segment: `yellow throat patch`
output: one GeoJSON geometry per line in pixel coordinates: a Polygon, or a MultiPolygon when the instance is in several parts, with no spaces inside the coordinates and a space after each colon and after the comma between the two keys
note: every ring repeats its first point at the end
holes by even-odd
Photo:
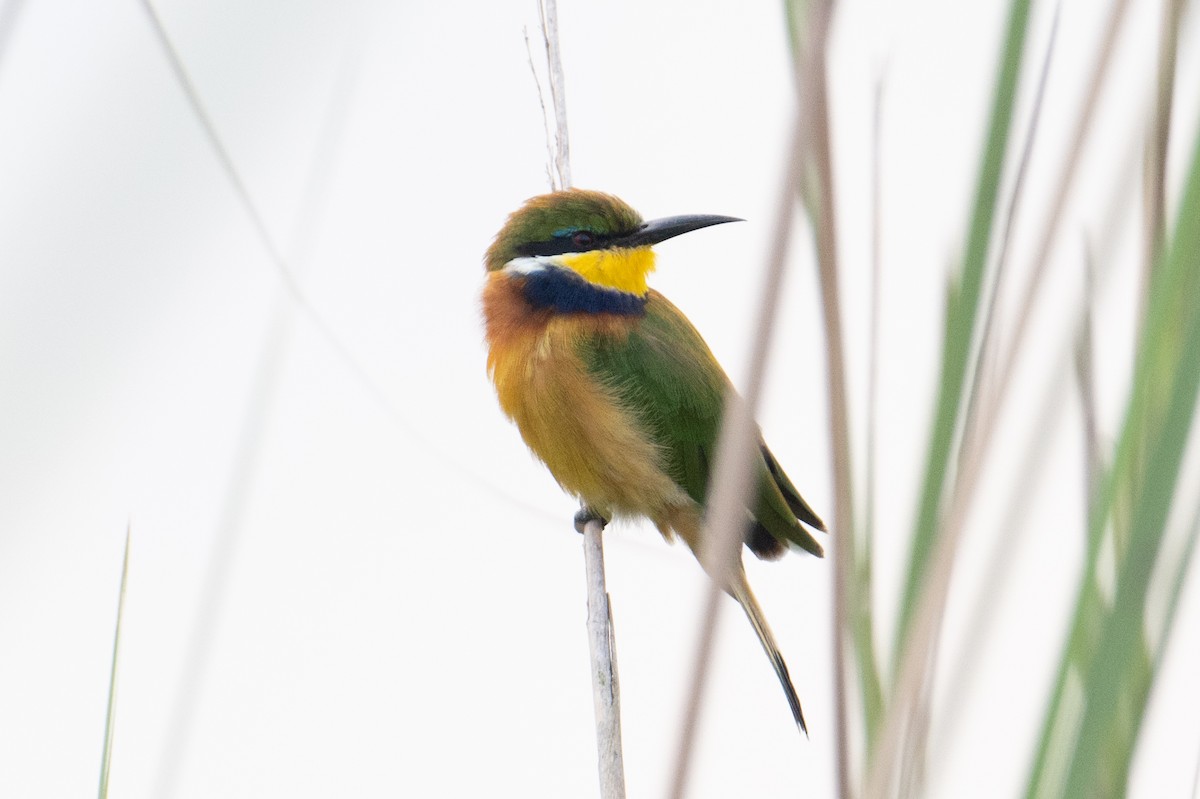
{"type": "Polygon", "coordinates": [[[648,292],[646,278],[655,268],[655,254],[649,246],[644,247],[607,249],[578,253],[563,254],[556,259],[560,264],[573,270],[593,284],[641,296],[648,292]]]}

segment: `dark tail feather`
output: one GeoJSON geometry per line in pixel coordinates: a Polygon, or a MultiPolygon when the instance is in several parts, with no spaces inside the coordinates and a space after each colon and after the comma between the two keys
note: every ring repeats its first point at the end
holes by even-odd
{"type": "Polygon", "coordinates": [[[757,520],[752,520],[746,538],[746,544],[757,557],[764,560],[779,560],[787,551],[787,545],[773,535],[757,520]]]}
{"type": "Polygon", "coordinates": [[[806,502],[784,472],[766,445],[762,443],[760,450],[772,477],[779,488],[789,508],[799,520],[820,531],[826,531],[825,523],[806,502]]]}
{"type": "Polygon", "coordinates": [[[739,574],[734,579],[734,583],[731,587],[731,593],[743,608],[769,658],[786,696],[795,721],[799,728],[807,737],[808,733],[799,698],[792,683],[786,664],[779,650],[761,609],[748,584],[744,572],[739,569],[739,574]]]}

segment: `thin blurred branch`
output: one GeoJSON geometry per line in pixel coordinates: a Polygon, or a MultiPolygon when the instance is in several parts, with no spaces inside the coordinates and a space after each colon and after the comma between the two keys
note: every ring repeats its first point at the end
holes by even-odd
{"type": "Polygon", "coordinates": [[[1198,748],[1192,786],[1191,795],[1192,799],[1196,799],[1200,798],[1200,748],[1198,748]]]}
{"type": "Polygon", "coordinates": [[[1085,452],[1085,506],[1089,515],[1096,504],[1096,497],[1103,464],[1100,453],[1099,430],[1095,383],[1092,328],[1093,324],[1093,308],[1095,301],[1095,265],[1092,247],[1085,240],[1083,317],[1080,324],[1075,351],[1075,366],[1076,380],[1079,392],[1085,452]]]}
{"type": "Polygon", "coordinates": [[[970,443],[977,432],[978,410],[985,376],[994,364],[995,352],[993,337],[997,320],[998,301],[1005,287],[1013,229],[1024,194],[1025,181],[1034,146],[1037,138],[1041,113],[1044,106],[1045,91],[1053,60],[1061,15],[1061,2],[1057,2],[1027,129],[1007,209],[1004,227],[999,240],[999,247],[991,282],[988,304],[984,315],[978,353],[978,361],[975,367],[965,416],[963,442],[960,448],[960,455],[971,448],[970,443]]]}
{"type": "Polygon", "coordinates": [[[1146,637],[1147,600],[1171,514],[1180,494],[1179,477],[1200,391],[1200,314],[1200,137],[1196,135],[1173,230],[1155,270],[1138,337],[1132,377],[1129,381],[1125,412],[1113,459],[1091,515],[1085,564],[1080,579],[1071,630],[1063,650],[1026,795],[1114,795],[1125,790],[1139,725],[1152,681],[1153,666],[1146,637]],[[1098,579],[1101,544],[1111,540],[1116,581],[1102,596],[1098,579]],[[1057,737],[1070,741],[1069,759],[1048,755],[1057,737]]]}
{"type": "Polygon", "coordinates": [[[972,439],[963,460],[962,478],[956,492],[968,502],[981,466],[979,461],[988,450],[992,433],[1011,384],[1016,363],[1022,351],[1029,323],[1050,255],[1088,135],[1092,129],[1092,120],[1128,6],[1128,0],[1115,0],[1109,16],[1101,46],[1096,53],[1084,101],[1079,111],[1070,145],[1066,151],[1050,210],[1046,215],[1039,244],[1018,310],[1016,325],[992,395],[984,405],[977,438],[972,439]]]}
{"type": "Polygon", "coordinates": [[[24,0],[8,0],[0,5],[0,65],[2,65],[4,57],[7,53],[9,41],[24,5],[24,0]]]}
{"type": "MultiPolygon", "coordinates": [[[[175,794],[184,757],[189,745],[197,703],[202,699],[213,646],[224,609],[230,575],[236,559],[243,518],[254,490],[267,420],[277,400],[285,356],[290,343],[296,305],[294,295],[286,291],[276,300],[257,361],[238,433],[231,468],[196,606],[197,610],[189,628],[184,665],[170,710],[155,782],[155,796],[169,797],[175,794]]],[[[306,273],[314,236],[320,228],[320,217],[349,112],[348,101],[358,77],[362,48],[357,41],[345,46],[316,146],[312,153],[285,264],[295,264],[297,285],[306,273]]]]}
{"type": "Polygon", "coordinates": [[[540,24],[547,55],[549,89],[554,110],[556,142],[553,161],[558,179],[557,189],[563,189],[572,186],[565,92],[565,80],[561,60],[561,54],[558,28],[556,0],[538,0],[540,24]]]}
{"type": "Polygon", "coordinates": [[[436,460],[505,504],[519,508],[525,513],[558,523],[558,519],[543,508],[532,504],[505,491],[473,467],[469,461],[456,458],[450,450],[438,445],[406,418],[366,367],[328,323],[302,290],[288,260],[276,244],[201,99],[151,0],[141,0],[154,33],[190,106],[246,213],[258,238],[291,298],[324,340],[396,427],[421,446],[425,455],[436,460]]]}
{"type": "Polygon", "coordinates": [[[129,572],[129,562],[131,535],[131,522],[127,527],[114,635],[105,727],[98,795],[100,799],[106,799],[108,792],[115,725],[118,668],[118,659],[129,572]]]}
{"type": "Polygon", "coordinates": [[[801,83],[810,111],[810,157],[816,183],[815,205],[810,207],[815,236],[826,349],[831,468],[834,491],[834,513],[831,526],[834,575],[832,603],[836,757],[839,797],[853,797],[849,756],[847,656],[852,634],[851,615],[856,593],[853,588],[856,565],[850,436],[836,236],[836,200],[832,161],[827,74],[827,48],[833,8],[832,0],[810,4],[801,83]]]}
{"type": "MultiPolygon", "coordinates": [[[[1009,491],[1005,514],[996,526],[990,555],[985,561],[994,565],[988,570],[985,582],[977,588],[968,620],[966,638],[960,646],[961,656],[952,668],[942,703],[945,709],[936,728],[938,741],[936,751],[947,751],[949,743],[958,740],[958,727],[965,705],[968,683],[976,671],[976,662],[985,654],[984,642],[988,640],[1007,585],[1017,563],[1010,553],[1021,550],[1025,537],[1034,529],[1023,518],[1026,508],[1023,500],[1031,495],[1040,479],[1048,450],[1046,444],[1065,405],[1066,381],[1074,348],[1069,340],[1063,342],[1051,373],[1054,377],[1046,386],[1016,471],[1018,479],[1009,491]]],[[[1130,219],[1129,210],[1135,194],[1136,154],[1141,142],[1140,136],[1131,136],[1119,151],[1122,155],[1115,160],[1122,167],[1108,192],[1109,201],[1097,227],[1098,242],[1089,249],[1099,257],[1092,294],[1098,294],[1115,272],[1116,242],[1122,230],[1122,222],[1130,219]]],[[[1079,302],[1067,302],[1064,307],[1081,308],[1074,329],[1081,330],[1087,309],[1081,297],[1079,302]]]]}
{"type": "Polygon", "coordinates": [[[882,184],[882,114],[885,72],[881,71],[876,80],[873,100],[871,182],[871,276],[869,300],[870,319],[867,388],[867,412],[865,438],[865,495],[862,548],[857,557],[855,587],[851,617],[857,653],[866,737],[868,763],[876,742],[884,710],[882,686],[875,647],[874,619],[873,570],[876,498],[877,456],[878,388],[880,339],[882,259],[882,219],[881,206],[882,184]]]}
{"type": "MultiPolygon", "coordinates": [[[[962,454],[968,451],[976,429],[978,404],[982,385],[993,359],[993,334],[996,324],[998,300],[1004,287],[1013,229],[1024,194],[1025,181],[1038,129],[1047,83],[1056,43],[1061,6],[1058,2],[1055,10],[1030,117],[1006,212],[1004,226],[1000,234],[995,267],[991,274],[988,301],[981,324],[982,329],[964,413],[963,432],[959,448],[960,469],[962,454]]],[[[906,735],[901,760],[902,772],[900,782],[902,796],[918,795],[924,776],[924,762],[932,716],[933,660],[931,656],[929,673],[925,676],[906,735]]],[[[931,653],[939,649],[941,626],[939,622],[931,642],[931,653]]],[[[1001,569],[1006,560],[993,561],[996,569],[1001,569]]]]}
{"type": "MultiPolygon", "coordinates": [[[[1097,52],[1086,95],[1078,115],[1072,140],[1059,176],[1052,206],[1043,229],[1039,247],[1018,313],[1016,328],[992,395],[984,403],[977,432],[965,440],[960,459],[960,472],[949,501],[943,536],[949,545],[956,541],[961,530],[996,427],[1000,410],[1010,387],[1016,360],[1021,352],[1031,313],[1069,193],[1105,77],[1128,0],[1117,0],[1111,11],[1103,42],[1097,52]]],[[[945,581],[939,580],[942,595],[929,610],[940,616],[945,587],[948,583],[948,574],[945,581]]],[[[951,552],[947,552],[946,565],[951,563],[951,552]]]]}
{"type": "Polygon", "coordinates": [[[527,28],[523,27],[522,31],[526,48],[528,62],[535,87],[542,118],[547,150],[549,158],[546,165],[546,174],[547,180],[552,190],[557,187],[555,174],[553,167],[555,156],[554,136],[552,132],[548,111],[545,103],[541,80],[537,71],[527,28]]]}
{"type": "Polygon", "coordinates": [[[1146,160],[1144,201],[1146,206],[1145,217],[1143,268],[1139,310],[1143,313],[1153,270],[1160,257],[1165,237],[1166,175],[1166,163],[1171,122],[1180,24],[1185,0],[1164,0],[1158,54],[1154,121],[1146,143],[1146,160]]]}
{"type": "Polygon", "coordinates": [[[985,145],[982,151],[971,218],[960,271],[949,279],[940,379],[923,483],[897,627],[893,688],[876,754],[868,769],[866,796],[880,798],[893,795],[906,731],[912,726],[933,657],[954,560],[956,539],[945,518],[952,452],[957,429],[962,418],[964,386],[972,354],[971,341],[976,336],[980,298],[1003,169],[1025,49],[1031,0],[1012,0],[998,61],[985,145]]]}
{"type": "MultiPolygon", "coordinates": [[[[938,390],[925,467],[896,630],[892,677],[900,672],[900,661],[906,654],[924,661],[927,653],[915,653],[908,645],[920,596],[930,582],[929,566],[935,548],[945,532],[943,523],[952,479],[953,452],[963,417],[964,390],[978,330],[979,307],[999,198],[1000,180],[1006,161],[1016,95],[1023,66],[1031,0],[1012,0],[1002,40],[986,136],[977,176],[973,204],[960,268],[949,278],[938,390]]],[[[890,711],[897,709],[897,694],[892,692],[890,711]]],[[[892,727],[895,736],[904,725],[898,722],[892,727]]],[[[888,745],[900,742],[896,737],[888,745]]]]}
{"type": "MultiPolygon", "coordinates": [[[[1044,225],[1038,248],[1019,308],[1015,330],[992,395],[984,403],[977,433],[964,442],[959,476],[949,503],[944,536],[951,541],[956,539],[962,527],[998,421],[999,413],[1011,384],[1016,361],[1021,353],[1033,306],[1044,276],[1049,256],[1073,181],[1100,92],[1104,84],[1115,45],[1129,0],[1117,0],[1111,10],[1102,43],[1096,53],[1086,94],[1078,114],[1073,135],[1057,183],[1053,201],[1044,225]]],[[[1043,761],[1039,760],[1034,769],[1035,776],[1039,771],[1043,761]]]]}
{"type": "Polygon", "coordinates": [[[215,124],[207,111],[179,53],[172,42],[151,0],[141,0],[142,5],[178,83],[194,113],[207,139],[213,154],[218,160],[267,254],[285,286],[296,302],[312,310],[302,292],[294,274],[272,236],[229,152],[217,131],[215,124]]]}
{"type": "MultiPolygon", "coordinates": [[[[151,0],[141,0],[142,5],[179,85],[204,133],[217,160],[235,192],[262,245],[292,300],[301,308],[309,320],[371,395],[398,425],[412,432],[418,439],[422,438],[403,417],[382,388],[374,379],[366,368],[329,325],[303,292],[293,271],[270,232],[199,94],[184,64],[151,0]]],[[[437,452],[438,448],[430,446],[430,451],[437,452]]]]}
{"type": "Polygon", "coordinates": [[[744,511],[751,488],[751,466],[757,437],[753,420],[764,380],[766,360],[773,334],[787,255],[791,240],[796,195],[802,182],[804,144],[807,127],[798,116],[789,142],[786,156],[788,165],[776,208],[766,272],[749,359],[749,370],[742,394],[733,391],[727,395],[715,457],[706,516],[702,562],[710,578],[689,687],[669,796],[678,799],[685,795],[711,653],[716,634],[720,598],[725,586],[731,584],[727,577],[737,566],[745,523],[744,511]]]}
{"type": "Polygon", "coordinates": [[[1020,458],[1016,481],[1008,491],[1005,512],[997,525],[984,582],[978,588],[969,615],[966,635],[960,646],[961,656],[950,670],[950,676],[944,679],[944,698],[938,702],[944,708],[939,719],[934,751],[948,751],[939,744],[946,742],[947,746],[958,739],[958,726],[967,703],[969,682],[977,672],[978,660],[986,654],[986,646],[1009,579],[1019,562],[1011,553],[1020,551],[1026,536],[1035,529],[1026,518],[1028,498],[1037,490],[1050,449],[1047,445],[1066,405],[1067,381],[1071,348],[1065,347],[1056,360],[1063,367],[1053,370],[1053,377],[1044,387],[1037,413],[1032,419],[1020,458]]]}

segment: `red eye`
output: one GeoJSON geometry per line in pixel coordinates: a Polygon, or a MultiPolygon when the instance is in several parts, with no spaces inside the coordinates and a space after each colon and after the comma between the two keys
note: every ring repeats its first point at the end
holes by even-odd
{"type": "Polygon", "coordinates": [[[574,245],[580,247],[589,247],[594,243],[595,239],[594,235],[587,231],[578,231],[572,234],[571,240],[574,245]]]}

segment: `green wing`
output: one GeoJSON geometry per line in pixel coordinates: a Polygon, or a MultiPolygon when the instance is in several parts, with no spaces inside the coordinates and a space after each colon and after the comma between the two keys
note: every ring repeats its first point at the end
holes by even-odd
{"type": "MultiPolygon", "coordinates": [[[[656,291],[649,292],[645,315],[625,340],[598,338],[587,342],[581,354],[593,376],[616,391],[625,405],[638,413],[663,450],[672,476],[694,500],[704,505],[728,379],[694,326],[677,308],[656,291]]],[[[757,496],[752,511],[754,521],[746,542],[759,557],[772,558],[782,556],[788,541],[818,556],[824,554],[820,545],[800,522],[824,531],[824,524],[806,503],[760,438],[757,496]]]]}

